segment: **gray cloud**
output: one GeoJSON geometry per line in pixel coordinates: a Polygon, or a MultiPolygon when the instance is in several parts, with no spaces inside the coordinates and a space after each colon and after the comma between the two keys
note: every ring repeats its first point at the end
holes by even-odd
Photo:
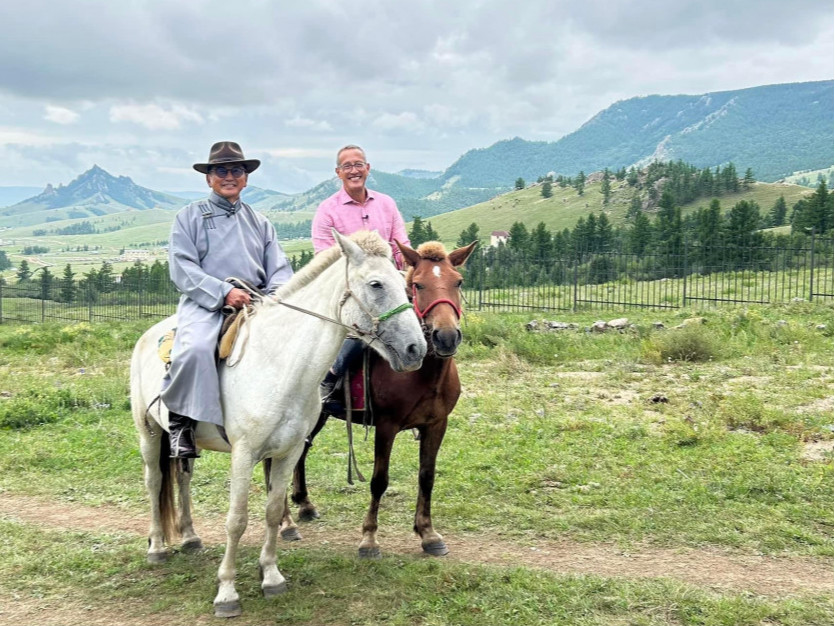
{"type": "Polygon", "coordinates": [[[184,178],[175,186],[176,172],[202,154],[214,140],[232,138],[270,158],[273,184],[295,188],[331,174],[331,159],[318,156],[350,141],[367,145],[377,168],[393,171],[405,167],[444,169],[464,151],[517,135],[530,139],[556,140],[617,100],[654,93],[699,93],[773,83],[833,78],[833,6],[820,0],[732,0],[706,3],[639,0],[628,2],[529,0],[512,4],[491,0],[415,0],[408,4],[368,0],[359,5],[317,0],[300,3],[271,3],[261,1],[178,3],[152,0],[132,4],[95,0],[59,3],[31,0],[24,4],[0,4],[0,18],[7,34],[0,40],[0,149],[30,166],[21,170],[24,181],[0,179],[0,184],[42,184],[31,179],[51,170],[56,176],[96,152],[124,174],[158,168],[171,189],[190,183],[184,178]]]}

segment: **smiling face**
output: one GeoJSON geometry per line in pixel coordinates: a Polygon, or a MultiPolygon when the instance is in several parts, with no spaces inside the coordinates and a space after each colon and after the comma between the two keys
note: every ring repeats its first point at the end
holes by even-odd
{"type": "Polygon", "coordinates": [[[338,164],[336,170],[336,174],[342,181],[345,190],[355,201],[364,202],[366,198],[365,184],[370,170],[370,166],[365,160],[365,154],[359,149],[351,148],[341,151],[338,157],[338,164]],[[345,166],[356,165],[346,171],[345,166]],[[355,166],[360,163],[364,164],[360,167],[355,166]]]}
{"type": "Polygon", "coordinates": [[[206,177],[209,185],[214,192],[228,201],[233,204],[238,200],[242,191],[247,185],[248,174],[244,171],[237,179],[233,174],[238,173],[235,168],[241,164],[231,164],[223,167],[226,175],[222,177],[218,174],[216,168],[212,167],[206,177]]]}

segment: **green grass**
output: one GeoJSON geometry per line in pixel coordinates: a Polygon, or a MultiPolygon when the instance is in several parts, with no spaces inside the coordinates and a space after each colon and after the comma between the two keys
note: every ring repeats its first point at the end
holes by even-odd
{"type": "MultiPolygon", "coordinates": [[[[362,561],[338,551],[312,548],[287,552],[281,556],[281,567],[289,586],[289,592],[272,601],[258,597],[257,548],[243,547],[238,558],[238,585],[245,613],[235,624],[382,624],[407,626],[508,624],[521,625],[581,624],[698,625],[822,624],[832,619],[827,597],[772,599],[733,593],[719,594],[663,579],[629,580],[607,579],[594,576],[563,576],[521,568],[477,566],[413,557],[387,557],[379,561],[362,561]]],[[[71,600],[99,608],[95,615],[120,611],[188,623],[210,612],[209,600],[214,594],[214,575],[223,550],[219,545],[195,555],[176,555],[163,566],[151,567],[144,562],[142,540],[121,535],[45,532],[27,525],[0,521],[7,556],[0,561],[0,589],[20,600],[71,600]]]]}
{"type": "MultiPolygon", "coordinates": [[[[468,313],[464,320],[465,342],[457,359],[464,389],[440,453],[433,503],[434,526],[446,536],[489,536],[520,543],[547,540],[672,548],[711,548],[742,555],[802,556],[816,559],[832,557],[833,460],[831,452],[818,460],[805,455],[806,445],[832,440],[832,307],[793,302],[782,306],[628,313],[633,329],[599,334],[582,331],[601,315],[578,312],[553,317],[580,325],[579,331],[525,332],[532,315],[468,313]],[[671,329],[692,316],[705,321],[684,330],[710,344],[704,360],[664,357],[663,346],[682,332],[671,329]],[[652,328],[658,319],[668,330],[652,328]],[[661,393],[667,402],[650,402],[661,393]]],[[[827,599],[808,596],[768,600],[751,595],[709,591],[665,580],[630,581],[394,557],[375,563],[359,563],[352,556],[311,545],[281,556],[281,567],[294,589],[274,605],[255,597],[256,548],[244,548],[239,568],[248,617],[286,623],[346,623],[344,606],[351,606],[352,623],[431,624],[609,624],[817,624],[832,620],[827,599]]],[[[136,438],[128,409],[128,353],[146,324],[133,322],[70,325],[0,326],[0,490],[92,506],[110,504],[130,515],[148,515],[136,438]]],[[[158,571],[144,565],[144,540],[128,537],[36,531],[25,524],[5,524],[8,549],[0,560],[0,586],[46,597],[72,592],[98,601],[154,597],[153,610],[190,617],[208,612],[221,547],[195,557],[178,556],[158,571]],[[59,571],[79,576],[73,583],[59,571]]],[[[328,528],[355,538],[368,502],[367,485],[347,486],[344,427],[331,423],[317,439],[307,465],[310,490],[328,528]]],[[[411,528],[417,481],[417,445],[406,432],[395,442],[389,488],[380,511],[380,528],[411,528]]],[[[207,453],[198,462],[193,484],[197,519],[226,513],[229,455],[207,453]]],[[[360,467],[370,474],[374,444],[356,439],[360,467]]],[[[265,496],[257,469],[249,508],[261,511],[265,496]]]]}

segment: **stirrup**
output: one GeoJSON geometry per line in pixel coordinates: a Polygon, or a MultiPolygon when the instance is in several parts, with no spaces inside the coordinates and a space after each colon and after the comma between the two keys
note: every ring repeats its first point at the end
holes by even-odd
{"type": "Polygon", "coordinates": [[[196,458],[200,458],[194,439],[194,435],[193,424],[188,425],[177,429],[171,429],[170,436],[170,458],[189,459],[196,458]]]}

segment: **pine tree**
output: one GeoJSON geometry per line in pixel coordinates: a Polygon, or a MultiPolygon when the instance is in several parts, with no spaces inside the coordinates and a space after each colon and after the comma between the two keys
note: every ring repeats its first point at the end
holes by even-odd
{"type": "Polygon", "coordinates": [[[742,188],[745,190],[750,190],[753,186],[756,181],[753,174],[753,170],[751,168],[747,168],[742,182],[742,188]]]}
{"type": "Polygon", "coordinates": [[[552,183],[546,179],[541,186],[541,194],[543,198],[549,198],[553,196],[552,187],[552,183]]]}
{"type": "Polygon", "coordinates": [[[515,189],[517,190],[521,190],[525,188],[525,183],[524,178],[520,177],[516,179],[515,184],[515,189]]]}
{"type": "Polygon", "coordinates": [[[787,212],[787,202],[782,194],[775,202],[769,213],[769,225],[773,227],[781,226],[785,223],[787,212]]]}
{"type": "Polygon", "coordinates": [[[614,241],[614,235],[611,223],[605,213],[600,212],[597,221],[596,245],[598,251],[604,251],[609,250],[612,248],[614,241]]]}
{"type": "Polygon", "coordinates": [[[529,235],[525,225],[521,222],[514,222],[509,231],[508,246],[510,249],[520,253],[527,253],[529,244],[529,235]]]}
{"type": "Polygon", "coordinates": [[[575,177],[574,186],[579,196],[584,196],[584,189],[585,185],[586,177],[583,171],[580,171],[576,178],[575,177]]]}
{"type": "Polygon", "coordinates": [[[422,243],[429,240],[426,236],[425,226],[421,217],[415,216],[411,230],[409,232],[409,239],[413,248],[417,248],[422,243]]]}
{"type": "Polygon", "coordinates": [[[544,222],[540,222],[530,235],[531,249],[533,256],[538,259],[542,260],[550,258],[552,253],[552,239],[550,231],[548,231],[544,222]]]}
{"type": "Polygon", "coordinates": [[[47,267],[45,265],[41,270],[38,279],[40,290],[40,299],[45,300],[50,299],[50,295],[54,277],[47,267]]]}
{"type": "Polygon", "coordinates": [[[67,264],[64,269],[62,277],[59,282],[59,297],[62,302],[68,303],[74,301],[76,294],[76,286],[74,279],[75,274],[72,270],[71,265],[67,264]]]}
{"type": "Polygon", "coordinates": [[[468,245],[474,241],[478,241],[479,237],[479,228],[477,224],[473,222],[468,228],[462,231],[456,243],[456,247],[462,247],[468,245]]]}
{"type": "Polygon", "coordinates": [[[23,259],[20,263],[18,267],[17,274],[17,279],[19,283],[27,282],[31,278],[32,274],[29,264],[27,260],[23,259]]]}
{"type": "Polygon", "coordinates": [[[652,239],[652,227],[649,219],[644,213],[640,212],[635,217],[633,225],[629,231],[627,236],[629,248],[631,253],[642,257],[649,246],[652,239]]]}
{"type": "Polygon", "coordinates": [[[639,195],[637,192],[631,197],[630,205],[627,211],[626,216],[626,220],[634,220],[642,211],[642,203],[639,195]]]}
{"type": "Polygon", "coordinates": [[[603,177],[601,185],[601,192],[603,195],[603,204],[608,205],[610,199],[611,191],[611,177],[608,168],[604,169],[603,177]]]}

